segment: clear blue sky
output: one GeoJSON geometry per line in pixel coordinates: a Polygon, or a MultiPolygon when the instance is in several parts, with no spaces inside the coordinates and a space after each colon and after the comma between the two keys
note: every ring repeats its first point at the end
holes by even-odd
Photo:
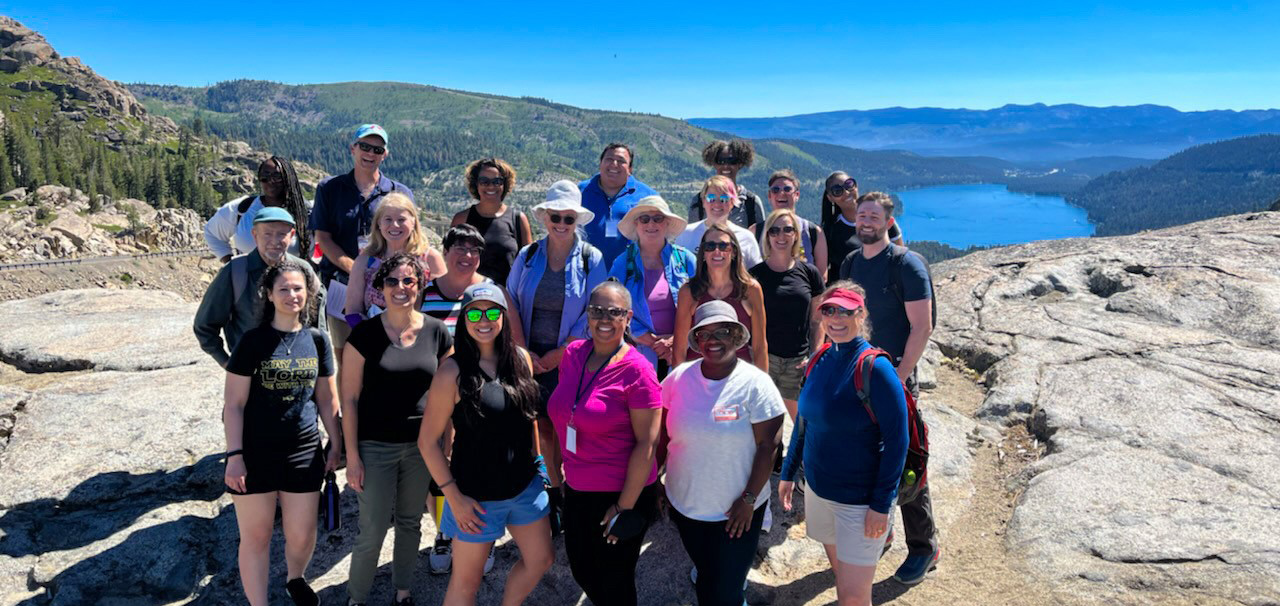
{"type": "Polygon", "coordinates": [[[19,0],[0,3],[0,11],[43,33],[63,55],[78,56],[104,76],[119,81],[203,85],[238,77],[304,83],[362,80],[396,80],[505,95],[542,97],[576,106],[659,113],[673,117],[772,116],[834,110],[905,106],[989,108],[1009,103],[1162,104],[1185,110],[1268,108],[1280,105],[1280,2],[1187,2],[1172,0],[1094,4],[1087,2],[893,2],[863,3],[636,1],[581,3],[417,2],[402,6],[384,2],[307,3],[265,2],[139,2],[128,5],[79,1],[19,0]]]}

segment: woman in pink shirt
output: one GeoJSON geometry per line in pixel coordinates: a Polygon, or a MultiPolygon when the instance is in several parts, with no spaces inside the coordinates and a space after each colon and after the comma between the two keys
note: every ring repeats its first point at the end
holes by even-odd
{"type": "Polygon", "coordinates": [[[561,360],[559,383],[548,402],[548,412],[559,438],[560,450],[547,464],[563,465],[565,498],[562,523],[566,551],[573,576],[593,604],[631,606],[636,604],[635,570],[643,538],[656,507],[656,478],[655,452],[661,425],[661,394],[653,366],[629,342],[629,326],[632,314],[630,293],[617,281],[606,281],[592,290],[587,308],[589,339],[569,343],[561,360]]]}

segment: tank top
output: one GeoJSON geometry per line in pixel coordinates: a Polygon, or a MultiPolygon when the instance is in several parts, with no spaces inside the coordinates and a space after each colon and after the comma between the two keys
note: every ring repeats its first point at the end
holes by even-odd
{"type": "Polygon", "coordinates": [[[452,416],[455,432],[450,468],[462,493],[479,501],[491,501],[511,499],[527,489],[536,472],[533,450],[533,421],[525,417],[498,381],[486,375],[479,396],[479,402],[460,400],[455,407],[452,416]],[[476,415],[477,404],[480,413],[476,415]]]}
{"type": "Polygon", "coordinates": [[[509,203],[505,212],[494,218],[482,216],[477,210],[476,205],[471,206],[464,221],[478,230],[486,243],[480,259],[478,270],[481,274],[492,279],[499,284],[505,284],[519,249],[518,211],[509,203]]]}
{"type": "MultiPolygon", "coordinates": [[[[461,297],[454,299],[446,297],[440,289],[436,280],[432,280],[426,285],[421,309],[423,313],[440,320],[444,323],[450,335],[456,335],[456,327],[458,323],[461,310],[461,297]]],[[[480,283],[492,283],[492,279],[486,278],[480,283]]]]}
{"type": "MultiPolygon", "coordinates": [[[[374,277],[383,260],[377,257],[369,256],[365,272],[365,278],[364,299],[366,310],[375,305],[381,308],[385,309],[386,306],[384,296],[381,290],[373,287],[374,277]]],[[[431,280],[431,273],[429,268],[427,255],[418,256],[418,260],[423,270],[427,280],[431,280]]]]}
{"type": "MultiPolygon", "coordinates": [[[[732,298],[719,299],[731,305],[735,312],[738,321],[750,330],[751,324],[751,318],[747,313],[740,298],[732,298]]],[[[738,358],[747,362],[751,363],[753,360],[752,352],[750,348],[751,342],[750,339],[744,346],[737,350],[736,354],[738,358]]],[[[693,343],[690,342],[686,361],[695,360],[701,358],[701,354],[693,349],[693,343]]],[[[705,293],[698,298],[696,307],[710,301],[718,299],[705,293]]]]}

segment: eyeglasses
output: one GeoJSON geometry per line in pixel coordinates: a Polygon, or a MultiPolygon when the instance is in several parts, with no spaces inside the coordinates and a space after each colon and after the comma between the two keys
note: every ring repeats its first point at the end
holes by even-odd
{"type": "Polygon", "coordinates": [[[386,152],[386,147],[372,145],[361,141],[357,141],[356,144],[360,150],[378,155],[382,155],[386,152]]]}
{"type": "Polygon", "coordinates": [[[587,310],[589,318],[597,320],[604,319],[606,315],[615,320],[623,318],[630,310],[618,307],[605,307],[597,305],[588,305],[587,310]]]}
{"type": "Polygon", "coordinates": [[[411,288],[417,284],[417,279],[413,277],[398,278],[394,277],[385,277],[383,280],[384,287],[396,288],[402,285],[407,288],[411,288]]]}
{"type": "Polygon", "coordinates": [[[733,249],[733,243],[726,241],[710,241],[702,243],[701,247],[704,252],[721,251],[729,251],[733,249]]]}
{"type": "Polygon", "coordinates": [[[834,305],[825,305],[820,307],[820,312],[823,316],[832,317],[830,316],[850,317],[854,315],[857,310],[850,310],[834,305]]]}
{"type": "Polygon", "coordinates": [[[265,184],[280,183],[285,181],[285,176],[280,172],[271,172],[269,173],[259,173],[258,176],[259,181],[265,184]]]}
{"type": "Polygon", "coordinates": [[[708,203],[714,202],[718,201],[729,202],[733,200],[733,198],[727,194],[706,194],[705,198],[708,203]]]}
{"type": "Polygon", "coordinates": [[[576,214],[569,214],[563,215],[552,213],[547,213],[548,218],[552,223],[557,224],[573,225],[576,220],[576,214]]]}
{"type": "Polygon", "coordinates": [[[789,194],[797,189],[788,185],[775,185],[769,188],[769,193],[774,194],[789,194]]]}
{"type": "Polygon", "coordinates": [[[651,215],[641,215],[636,218],[636,221],[641,224],[647,224],[651,223],[658,224],[662,224],[666,222],[667,218],[665,214],[655,214],[651,215]]]}
{"type": "Polygon", "coordinates": [[[474,309],[470,309],[465,312],[465,316],[468,322],[473,323],[479,323],[483,318],[491,322],[497,322],[502,316],[502,309],[495,307],[484,310],[474,309]]]}
{"type": "Polygon", "coordinates": [[[739,164],[739,159],[733,156],[719,156],[715,158],[714,163],[721,166],[728,165],[735,165],[739,164]]]}
{"type": "Polygon", "coordinates": [[[857,183],[855,179],[850,178],[842,183],[837,183],[829,186],[828,191],[832,196],[842,196],[847,192],[855,191],[857,188],[857,183]]]}
{"type": "Polygon", "coordinates": [[[729,327],[723,327],[715,329],[699,329],[694,332],[693,337],[696,342],[704,342],[711,339],[723,342],[729,342],[733,336],[733,329],[729,327]]]}
{"type": "Polygon", "coordinates": [[[795,227],[790,225],[786,226],[775,226],[771,227],[767,230],[768,236],[776,236],[782,233],[790,235],[795,233],[795,227]]]}
{"type": "Polygon", "coordinates": [[[484,177],[480,177],[476,180],[480,186],[495,186],[493,185],[505,186],[505,180],[500,177],[494,178],[484,177]]]}
{"type": "Polygon", "coordinates": [[[463,246],[457,245],[447,249],[451,252],[455,252],[460,255],[467,256],[474,255],[478,256],[483,253],[484,248],[475,246],[463,246]]]}

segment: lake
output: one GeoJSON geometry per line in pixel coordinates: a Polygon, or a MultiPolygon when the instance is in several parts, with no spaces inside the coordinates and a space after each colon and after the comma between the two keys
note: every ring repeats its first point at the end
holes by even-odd
{"type": "Polygon", "coordinates": [[[894,192],[902,202],[903,212],[898,218],[908,240],[934,240],[959,248],[975,245],[1004,245],[1039,240],[1091,236],[1095,231],[1084,210],[1070,205],[1062,197],[1009,192],[1005,185],[993,184],[942,186],[894,192]]]}

